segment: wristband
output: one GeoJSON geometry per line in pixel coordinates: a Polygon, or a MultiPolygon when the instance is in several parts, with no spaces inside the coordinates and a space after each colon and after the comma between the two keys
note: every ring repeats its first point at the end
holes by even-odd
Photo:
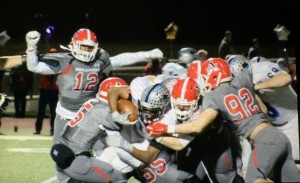
{"type": "Polygon", "coordinates": [[[169,134],[174,133],[175,133],[175,125],[169,125],[167,129],[167,133],[171,133],[169,134]]]}
{"type": "Polygon", "coordinates": [[[112,115],[113,119],[114,119],[121,114],[117,111],[113,111],[115,112],[112,112],[112,115]]]}

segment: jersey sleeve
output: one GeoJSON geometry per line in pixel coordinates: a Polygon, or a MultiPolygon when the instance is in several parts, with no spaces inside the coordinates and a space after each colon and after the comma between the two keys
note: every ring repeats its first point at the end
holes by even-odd
{"type": "Polygon", "coordinates": [[[103,128],[113,131],[119,131],[121,130],[121,126],[115,123],[112,117],[111,112],[110,112],[108,107],[103,108],[98,106],[96,106],[91,109],[92,110],[94,110],[89,113],[92,119],[90,120],[96,121],[101,127],[101,125],[105,127],[103,128]]]}
{"type": "Polygon", "coordinates": [[[27,55],[26,59],[27,63],[27,67],[29,71],[40,74],[44,74],[48,75],[53,74],[59,74],[61,71],[61,66],[59,62],[57,62],[54,64],[53,65],[49,64],[49,59],[50,58],[46,59],[47,53],[41,60],[38,56],[37,51],[33,51],[31,52],[27,51],[27,55]],[[44,62],[43,60],[44,58],[44,62]]]}
{"type": "Polygon", "coordinates": [[[112,67],[111,60],[108,53],[105,50],[101,49],[101,53],[99,54],[101,54],[100,59],[104,62],[103,75],[104,73],[106,77],[109,77],[110,76],[112,71],[112,67]]]}
{"type": "Polygon", "coordinates": [[[214,99],[213,94],[215,92],[211,92],[207,93],[203,98],[202,105],[203,110],[208,109],[208,108],[213,109],[219,111],[219,109],[218,105],[214,102],[213,97],[214,99]]]}
{"type": "Polygon", "coordinates": [[[281,72],[287,72],[280,68],[278,64],[268,61],[264,61],[262,62],[258,62],[252,63],[252,75],[253,83],[256,84],[260,83],[268,79],[281,72]]]}
{"type": "Polygon", "coordinates": [[[130,65],[141,62],[147,62],[146,58],[147,58],[144,52],[142,51],[138,52],[128,52],[119,54],[110,58],[113,69],[121,67],[130,65]]]}

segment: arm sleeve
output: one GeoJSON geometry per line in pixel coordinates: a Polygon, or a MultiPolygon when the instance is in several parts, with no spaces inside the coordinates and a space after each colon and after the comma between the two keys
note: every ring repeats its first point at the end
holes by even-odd
{"type": "Polygon", "coordinates": [[[127,164],[136,168],[139,168],[137,167],[141,166],[142,162],[131,155],[131,154],[124,150],[120,148],[116,148],[115,146],[115,149],[120,159],[127,164]]]}
{"type": "Polygon", "coordinates": [[[113,69],[121,67],[130,65],[141,62],[146,62],[148,61],[144,51],[139,51],[141,52],[130,52],[122,53],[112,57],[110,57],[112,68],[113,66],[113,69]]]}
{"type": "Polygon", "coordinates": [[[44,74],[48,75],[53,74],[57,74],[59,73],[57,70],[57,72],[49,65],[45,62],[39,62],[39,57],[38,59],[37,51],[31,51],[33,52],[27,51],[27,59],[26,57],[27,63],[27,67],[29,71],[40,74],[44,74]]]}
{"type": "Polygon", "coordinates": [[[253,83],[256,84],[260,83],[264,81],[281,72],[287,72],[280,68],[278,64],[270,62],[271,61],[263,61],[265,62],[252,63],[252,71],[253,83]]]}

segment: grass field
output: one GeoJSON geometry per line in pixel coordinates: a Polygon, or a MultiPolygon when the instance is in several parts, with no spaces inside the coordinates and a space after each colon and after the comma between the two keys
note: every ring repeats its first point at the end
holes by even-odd
{"type": "Polygon", "coordinates": [[[45,183],[56,182],[55,173],[55,165],[52,160],[49,154],[50,149],[52,141],[50,136],[36,136],[30,135],[25,131],[20,131],[15,135],[13,136],[12,132],[8,131],[8,132],[1,130],[2,135],[0,137],[0,182],[11,183],[21,182],[28,183],[39,183],[43,182],[45,183]]]}
{"type": "MultiPolygon", "coordinates": [[[[17,133],[12,130],[5,130],[1,129],[0,142],[0,183],[57,183],[55,172],[55,165],[51,158],[49,154],[52,143],[52,137],[47,134],[43,134],[40,136],[36,136],[32,135],[32,130],[19,130],[17,133]]],[[[139,182],[132,178],[127,182],[131,183],[135,183],[139,182]]]]}

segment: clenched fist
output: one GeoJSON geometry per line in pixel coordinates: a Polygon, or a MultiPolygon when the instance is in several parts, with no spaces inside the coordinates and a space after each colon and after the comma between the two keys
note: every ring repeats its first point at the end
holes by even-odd
{"type": "Polygon", "coordinates": [[[158,137],[168,133],[175,133],[175,126],[173,125],[168,125],[161,122],[157,122],[153,124],[147,126],[146,129],[151,136],[154,137],[158,137]]]}
{"type": "Polygon", "coordinates": [[[27,45],[27,51],[32,51],[36,49],[38,47],[36,46],[40,39],[40,33],[37,31],[29,31],[26,35],[25,37],[27,45]]]}

